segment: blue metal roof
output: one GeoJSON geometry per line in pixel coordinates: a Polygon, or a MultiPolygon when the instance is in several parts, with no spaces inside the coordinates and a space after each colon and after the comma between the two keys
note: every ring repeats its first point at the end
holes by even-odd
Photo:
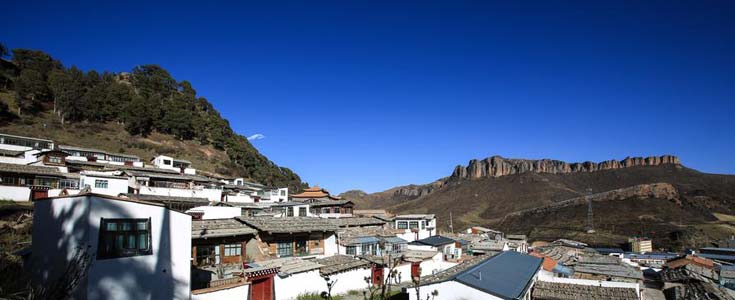
{"type": "Polygon", "coordinates": [[[541,266],[543,259],[512,251],[506,251],[496,255],[454,276],[454,280],[474,288],[505,299],[520,299],[526,291],[541,266]]]}
{"type": "Polygon", "coordinates": [[[425,245],[434,246],[440,246],[450,244],[456,242],[453,239],[438,235],[436,235],[427,238],[415,241],[416,243],[425,245]]]}
{"type": "Polygon", "coordinates": [[[605,255],[613,253],[624,253],[625,251],[620,248],[592,248],[601,254],[605,255]]]}
{"type": "Polygon", "coordinates": [[[395,244],[404,244],[408,243],[407,241],[401,238],[397,237],[387,237],[383,238],[383,240],[388,243],[395,244]]]}

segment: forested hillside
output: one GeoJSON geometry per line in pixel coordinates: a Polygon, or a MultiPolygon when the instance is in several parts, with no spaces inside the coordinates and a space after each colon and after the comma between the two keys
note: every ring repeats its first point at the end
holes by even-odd
{"type": "MultiPolygon", "coordinates": [[[[185,80],[177,81],[163,68],[157,65],[137,65],[129,72],[83,71],[74,66],[67,67],[43,51],[23,49],[8,50],[5,46],[0,45],[0,118],[0,129],[15,132],[28,125],[29,132],[40,131],[40,137],[53,138],[57,136],[73,138],[75,134],[100,136],[101,131],[126,131],[130,138],[156,143],[155,139],[149,139],[152,135],[160,139],[171,139],[179,142],[170,145],[202,145],[204,152],[221,151],[227,154],[224,160],[216,162],[221,166],[210,170],[225,175],[246,177],[268,185],[287,186],[299,190],[303,185],[299,176],[289,169],[277,165],[258,152],[246,138],[236,133],[207,99],[198,95],[191,83],[185,80]],[[52,126],[48,123],[55,123],[61,126],[52,126]]],[[[84,146],[97,146],[109,151],[127,150],[129,145],[89,145],[95,141],[90,139],[84,146]]],[[[110,132],[109,136],[120,136],[118,132],[110,132]]],[[[174,149],[171,153],[181,153],[180,149],[174,149]]],[[[194,166],[207,170],[206,166],[194,166]]]]}

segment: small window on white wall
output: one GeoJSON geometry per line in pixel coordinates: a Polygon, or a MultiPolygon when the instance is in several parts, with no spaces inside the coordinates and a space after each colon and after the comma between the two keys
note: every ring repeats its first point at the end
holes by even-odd
{"type": "Polygon", "coordinates": [[[95,188],[100,188],[107,189],[108,187],[108,180],[95,180],[95,188]]]}

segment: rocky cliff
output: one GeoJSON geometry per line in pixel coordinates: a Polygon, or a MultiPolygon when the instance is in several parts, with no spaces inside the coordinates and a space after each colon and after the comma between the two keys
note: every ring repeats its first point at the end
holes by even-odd
{"type": "Polygon", "coordinates": [[[562,174],[584,172],[593,172],[601,170],[620,169],[641,166],[656,166],[666,164],[680,164],[679,158],[671,155],[665,155],[661,156],[637,157],[628,157],[622,160],[609,160],[597,163],[592,162],[572,163],[568,163],[563,161],[546,159],[537,160],[517,159],[509,159],[498,156],[494,156],[481,160],[471,160],[467,166],[457,166],[449,179],[456,179],[465,178],[472,179],[488,177],[497,177],[528,172],[562,174]]]}

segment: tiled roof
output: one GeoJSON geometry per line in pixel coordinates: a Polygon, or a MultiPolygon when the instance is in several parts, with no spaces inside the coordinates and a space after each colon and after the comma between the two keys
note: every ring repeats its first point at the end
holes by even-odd
{"type": "Polygon", "coordinates": [[[498,251],[502,251],[507,243],[506,241],[502,240],[486,240],[478,242],[472,243],[471,242],[471,246],[472,250],[479,250],[498,251]]]}
{"type": "Polygon", "coordinates": [[[574,272],[608,276],[624,278],[630,278],[639,280],[643,280],[643,274],[639,269],[629,266],[621,264],[602,264],[582,263],[578,263],[573,266],[574,272]]]}
{"type": "Polygon", "coordinates": [[[0,163],[0,172],[15,173],[21,174],[44,175],[49,176],[64,177],[64,173],[60,172],[57,168],[53,167],[33,166],[16,164],[0,163]]]}
{"type": "Polygon", "coordinates": [[[531,252],[530,255],[535,257],[542,258],[543,260],[542,266],[545,271],[547,271],[551,272],[557,264],[557,262],[549,257],[538,252],[531,252]]]}
{"type": "Polygon", "coordinates": [[[238,219],[255,228],[261,231],[272,233],[285,233],[308,232],[335,232],[339,227],[327,219],[311,217],[283,217],[279,218],[269,217],[238,217],[238,219]]]}
{"type": "Polygon", "coordinates": [[[18,156],[26,152],[26,150],[16,150],[0,149],[0,155],[9,156],[18,156]]]}
{"type": "Polygon", "coordinates": [[[673,268],[688,264],[693,264],[704,267],[710,269],[714,268],[714,262],[711,260],[706,258],[693,255],[685,255],[687,256],[678,257],[670,260],[664,265],[668,267],[673,268]]]}
{"type": "Polygon", "coordinates": [[[618,287],[607,287],[553,282],[537,281],[533,287],[532,298],[540,300],[574,300],[578,299],[601,300],[605,299],[614,300],[638,300],[638,296],[635,289],[618,287]]]}
{"type": "Polygon", "coordinates": [[[326,219],[333,224],[339,227],[346,227],[367,226],[381,226],[385,224],[385,221],[380,220],[375,218],[357,217],[350,217],[346,218],[326,219]]]}
{"type": "Polygon", "coordinates": [[[257,234],[257,230],[251,228],[239,221],[231,218],[231,219],[194,220],[192,220],[192,239],[203,238],[207,238],[224,237],[244,235],[253,235],[257,234]]]}
{"type": "Polygon", "coordinates": [[[420,262],[425,260],[430,259],[440,252],[436,252],[438,251],[418,250],[408,249],[403,252],[403,258],[405,261],[414,262],[420,262]]]}
{"type": "Polygon", "coordinates": [[[334,206],[339,206],[347,204],[352,204],[353,202],[349,200],[324,200],[308,201],[308,200],[303,202],[303,203],[307,203],[312,207],[334,206]]]}
{"type": "Polygon", "coordinates": [[[292,194],[291,197],[294,198],[327,198],[331,199],[338,200],[341,198],[339,197],[330,195],[330,194],[327,190],[317,187],[309,187],[311,188],[306,188],[302,193],[296,194],[292,194]]]}
{"type": "Polygon", "coordinates": [[[144,201],[153,202],[181,202],[196,203],[206,205],[210,202],[207,198],[190,197],[186,197],[168,196],[160,195],[138,194],[127,193],[122,195],[132,199],[136,199],[144,201]]]}
{"type": "Polygon", "coordinates": [[[139,161],[140,160],[138,156],[129,154],[116,153],[108,152],[103,150],[90,148],[85,148],[66,145],[60,145],[59,148],[61,150],[81,151],[88,152],[103,153],[107,155],[124,157],[133,158],[139,161]]]}
{"type": "Polygon", "coordinates": [[[407,214],[403,215],[397,215],[392,219],[413,219],[430,220],[435,218],[435,215],[433,214],[407,214]]]}
{"type": "Polygon", "coordinates": [[[250,263],[248,265],[253,267],[257,269],[262,268],[279,268],[279,275],[284,276],[319,269],[323,266],[313,260],[304,260],[300,258],[292,257],[288,257],[286,258],[281,258],[269,260],[250,263]]]}
{"type": "Polygon", "coordinates": [[[328,257],[314,260],[317,263],[321,265],[320,272],[323,275],[330,275],[355,269],[360,268],[366,268],[369,266],[369,262],[365,260],[358,259],[351,256],[343,255],[336,255],[328,257]]]}

